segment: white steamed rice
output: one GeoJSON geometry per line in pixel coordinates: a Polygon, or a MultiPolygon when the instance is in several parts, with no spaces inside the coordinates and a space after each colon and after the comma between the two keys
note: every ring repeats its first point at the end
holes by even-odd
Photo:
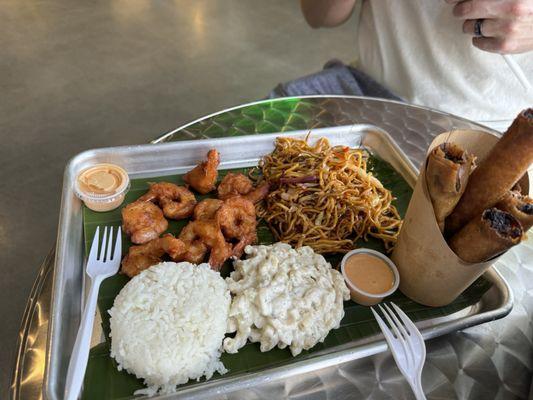
{"type": "Polygon", "coordinates": [[[148,388],[136,392],[135,394],[173,393],[177,385],[185,383],[190,379],[200,379],[203,375],[208,379],[216,372],[223,373],[227,372],[219,358],[226,329],[230,302],[230,294],[224,279],[206,264],[196,266],[186,262],[178,263],[164,262],[147,269],[127,283],[116,298],[113,307],[109,312],[112,338],[111,355],[117,362],[120,369],[124,369],[144,380],[148,388]]]}

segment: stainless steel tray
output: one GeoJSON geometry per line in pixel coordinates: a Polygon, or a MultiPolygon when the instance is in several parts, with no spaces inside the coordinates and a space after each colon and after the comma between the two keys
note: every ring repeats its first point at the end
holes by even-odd
{"type": "MultiPolygon", "coordinates": [[[[50,325],[47,346],[45,381],[45,397],[51,399],[62,399],[69,358],[78,328],[84,296],[82,213],[81,203],[75,196],[72,189],[75,177],[81,169],[98,162],[109,162],[121,164],[133,178],[168,175],[184,173],[204,157],[208,149],[215,147],[221,154],[221,170],[255,165],[261,156],[273,150],[274,139],[282,133],[189,141],[151,145],[128,146],[90,150],[77,155],[67,165],[64,176],[58,239],[55,264],[50,325]]],[[[266,382],[284,378],[338,364],[384,351],[387,345],[380,334],[361,340],[355,341],[334,351],[288,365],[230,378],[224,378],[179,390],[179,396],[193,397],[220,394],[266,382]]],[[[483,275],[494,284],[478,303],[445,317],[426,320],[417,323],[426,339],[503,317],[511,311],[513,302],[511,292],[506,282],[498,272],[491,269],[483,275]]],[[[392,165],[410,185],[414,186],[417,174],[416,169],[399,147],[387,133],[377,127],[369,125],[354,125],[313,130],[311,138],[327,136],[331,143],[366,148],[392,165]]],[[[304,137],[309,131],[294,131],[283,135],[304,137]]],[[[101,337],[98,324],[95,324],[94,340],[101,337]]],[[[177,395],[160,397],[171,398],[177,395]]]]}

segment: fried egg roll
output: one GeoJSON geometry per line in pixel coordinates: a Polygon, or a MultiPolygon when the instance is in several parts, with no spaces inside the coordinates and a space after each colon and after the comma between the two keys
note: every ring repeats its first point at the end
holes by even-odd
{"type": "Polygon", "coordinates": [[[473,219],[449,240],[449,245],[456,255],[464,261],[472,263],[484,262],[504,252],[513,246],[519,243],[523,234],[522,226],[514,216],[507,212],[499,210],[496,208],[491,208],[484,211],[481,216],[473,219]]]}
{"type": "Polygon", "coordinates": [[[432,202],[435,215],[438,224],[441,231],[443,231],[445,218],[451,213],[465,190],[471,170],[473,169],[474,157],[470,155],[460,147],[453,143],[443,143],[431,151],[428,157],[426,172],[426,181],[429,194],[432,202]]]}
{"type": "Polygon", "coordinates": [[[495,206],[499,209],[505,211],[513,215],[521,224],[524,232],[527,232],[533,225],[533,199],[528,196],[521,195],[519,192],[513,191],[509,191],[507,195],[495,206]]]}
{"type": "Polygon", "coordinates": [[[467,222],[480,215],[483,211],[493,206],[504,197],[507,192],[515,185],[526,172],[529,166],[533,161],[533,107],[520,113],[506,132],[491,150],[487,156],[472,173],[465,191],[454,210],[447,218],[445,227],[447,236],[451,236],[462,228],[467,222]]]}

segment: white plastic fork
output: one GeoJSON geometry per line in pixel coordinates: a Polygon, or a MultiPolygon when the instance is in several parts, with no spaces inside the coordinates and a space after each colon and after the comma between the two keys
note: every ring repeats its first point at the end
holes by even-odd
{"type": "Polygon", "coordinates": [[[121,230],[119,226],[113,253],[113,228],[104,227],[103,237],[101,241],[100,252],[98,252],[100,227],[97,227],[93,240],[87,263],[86,271],[90,279],[90,289],[80,323],[80,325],[70,360],[65,389],[65,400],[76,400],[79,396],[84,377],[88,359],[90,343],[95,315],[97,299],[100,286],[103,280],[117,273],[120,265],[121,257],[121,230]]]}
{"type": "Polygon", "coordinates": [[[391,304],[399,317],[385,304],[379,307],[392,330],[387,325],[373,308],[371,309],[383,333],[399,369],[408,382],[412,389],[417,400],[426,400],[421,383],[421,376],[426,354],[425,344],[421,334],[414,324],[400,308],[391,302],[391,304]]]}

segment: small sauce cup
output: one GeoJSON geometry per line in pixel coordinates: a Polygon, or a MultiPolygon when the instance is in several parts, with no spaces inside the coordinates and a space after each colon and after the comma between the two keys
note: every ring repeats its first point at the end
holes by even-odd
{"type": "Polygon", "coordinates": [[[91,166],[81,171],[76,178],[74,190],[76,194],[85,204],[89,208],[94,211],[101,212],[109,211],[117,208],[123,203],[126,193],[130,187],[130,180],[126,171],[118,165],[107,163],[102,163],[91,166]]]}
{"type": "MultiPolygon", "coordinates": [[[[398,271],[394,263],[385,255],[374,250],[362,248],[363,249],[356,249],[346,253],[341,262],[341,272],[348,287],[353,301],[361,305],[368,306],[374,305],[382,301],[386,297],[395,292],[398,288],[400,279],[398,271]],[[391,271],[394,278],[393,279],[392,287],[389,289],[379,293],[370,293],[357,286],[357,284],[351,280],[346,271],[346,265],[349,258],[358,255],[364,255],[368,257],[372,257],[385,264],[391,271]]],[[[361,267],[364,271],[364,266],[361,267]]]]}

